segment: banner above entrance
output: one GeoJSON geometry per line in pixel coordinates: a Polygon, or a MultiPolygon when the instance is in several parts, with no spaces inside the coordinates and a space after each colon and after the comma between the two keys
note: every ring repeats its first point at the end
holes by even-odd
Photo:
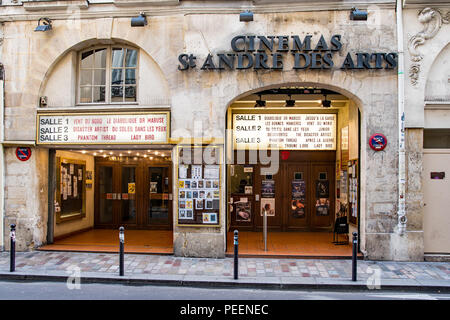
{"type": "Polygon", "coordinates": [[[233,145],[235,150],[252,149],[267,149],[274,148],[292,150],[336,150],[336,114],[233,114],[233,145]]]}
{"type": "Polygon", "coordinates": [[[37,114],[37,138],[36,144],[147,144],[159,144],[168,142],[168,136],[170,120],[170,116],[169,112],[148,112],[144,113],[122,113],[108,114],[104,113],[64,114],[37,114]]]}

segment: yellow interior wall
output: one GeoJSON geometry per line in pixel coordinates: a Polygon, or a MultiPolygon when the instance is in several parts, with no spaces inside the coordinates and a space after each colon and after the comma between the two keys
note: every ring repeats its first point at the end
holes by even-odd
{"type": "MultiPolygon", "coordinates": [[[[83,218],[57,223],[55,217],[54,230],[54,237],[58,237],[67,234],[81,230],[89,228],[94,226],[94,184],[92,184],[92,188],[86,188],[86,216],[83,218]]],[[[86,171],[92,171],[93,175],[93,179],[95,177],[94,170],[95,166],[94,157],[92,156],[86,155],[79,153],[57,150],[56,153],[56,157],[62,157],[77,160],[81,160],[86,162],[86,171]]]]}

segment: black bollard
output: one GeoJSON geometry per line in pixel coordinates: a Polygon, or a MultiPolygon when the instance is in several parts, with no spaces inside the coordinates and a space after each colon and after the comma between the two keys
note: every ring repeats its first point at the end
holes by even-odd
{"type": "Polygon", "coordinates": [[[355,232],[353,232],[353,236],[352,247],[353,251],[352,252],[352,281],[357,281],[357,244],[358,242],[357,237],[357,233],[355,232]]]}
{"type": "Polygon", "coordinates": [[[10,272],[14,272],[15,270],[15,248],[16,236],[15,234],[16,230],[16,226],[15,224],[11,224],[10,237],[10,272]]]}
{"type": "Polygon", "coordinates": [[[120,227],[119,230],[119,234],[120,250],[119,265],[120,263],[119,269],[120,267],[120,276],[124,276],[124,227],[120,227]]]}
{"type": "Polygon", "coordinates": [[[234,279],[238,279],[238,232],[236,229],[234,232],[234,279]]]}

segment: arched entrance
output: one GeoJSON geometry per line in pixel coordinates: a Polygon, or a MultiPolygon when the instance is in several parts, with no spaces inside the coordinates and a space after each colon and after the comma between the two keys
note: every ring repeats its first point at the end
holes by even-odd
{"type": "MultiPolygon", "coordinates": [[[[242,95],[230,103],[227,112],[227,220],[228,231],[240,230],[240,254],[267,256],[273,255],[310,257],[351,257],[350,232],[359,230],[360,198],[360,154],[359,149],[360,113],[356,103],[345,95],[320,85],[291,85],[265,88],[242,95]]],[[[228,255],[232,250],[232,236],[228,235],[228,255]]]]}

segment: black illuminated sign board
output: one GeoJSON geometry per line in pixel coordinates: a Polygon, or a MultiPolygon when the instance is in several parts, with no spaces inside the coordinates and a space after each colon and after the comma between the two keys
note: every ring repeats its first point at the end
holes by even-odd
{"type": "MultiPolygon", "coordinates": [[[[341,35],[333,35],[327,40],[322,34],[319,39],[314,40],[312,35],[302,37],[296,35],[292,36],[270,36],[238,35],[231,40],[231,47],[234,53],[225,53],[209,54],[201,64],[200,70],[245,70],[249,69],[260,70],[268,69],[273,70],[284,70],[284,55],[291,54],[294,60],[293,69],[297,70],[312,69],[331,69],[335,67],[334,57],[336,53],[341,52],[343,45],[341,41],[341,35]]],[[[394,52],[389,53],[383,52],[358,52],[354,53],[347,53],[344,60],[337,67],[343,70],[372,69],[395,69],[397,65],[398,54],[394,52]]],[[[197,68],[197,56],[184,53],[178,56],[179,63],[178,70],[184,70],[197,68]]]]}

